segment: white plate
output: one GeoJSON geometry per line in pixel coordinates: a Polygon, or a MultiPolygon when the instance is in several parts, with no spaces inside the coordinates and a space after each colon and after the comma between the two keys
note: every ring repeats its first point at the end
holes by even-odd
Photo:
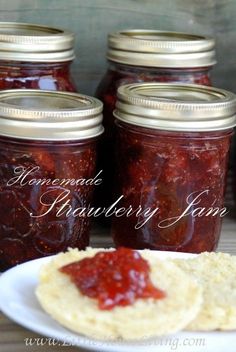
{"type": "MultiPolygon", "coordinates": [[[[54,338],[57,345],[69,345],[78,346],[90,350],[109,352],[166,352],[178,350],[176,352],[235,352],[236,340],[236,332],[212,332],[208,333],[200,332],[181,332],[177,334],[157,339],[152,339],[135,343],[114,342],[104,342],[90,339],[78,334],[74,333],[60,325],[44,312],[38,302],[34,292],[38,281],[39,270],[42,264],[47,262],[52,258],[48,257],[28,262],[13,268],[2,274],[0,278],[0,308],[10,319],[27,328],[44,336],[54,338]]],[[[187,258],[194,255],[184,253],[166,252],[161,252],[155,251],[156,255],[160,258],[174,257],[183,258],[187,258]]]]}

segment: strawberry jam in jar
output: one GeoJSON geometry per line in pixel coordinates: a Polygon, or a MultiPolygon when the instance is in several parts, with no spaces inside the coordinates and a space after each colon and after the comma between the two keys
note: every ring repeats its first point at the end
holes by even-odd
{"type": "Polygon", "coordinates": [[[22,23],[0,22],[0,90],[9,89],[36,89],[62,91],[76,91],[70,72],[70,67],[71,63],[74,58],[74,35],[72,32],[40,25],[22,23]]]}
{"type": "Polygon", "coordinates": [[[97,99],[73,93],[32,90],[11,90],[0,92],[0,259],[0,269],[5,270],[17,264],[36,258],[54,254],[73,246],[83,250],[89,243],[89,234],[90,218],[83,213],[89,206],[96,181],[96,175],[95,171],[97,138],[103,131],[102,122],[102,103],[97,99]]]}
{"type": "Polygon", "coordinates": [[[215,251],[219,238],[223,216],[227,215],[227,210],[224,206],[224,197],[230,139],[235,122],[235,94],[223,90],[196,85],[144,83],[121,86],[118,90],[118,100],[115,112],[117,133],[117,165],[115,185],[116,189],[116,199],[119,199],[119,209],[113,219],[112,232],[116,246],[122,246],[139,249],[146,248],[161,250],[199,253],[205,251],[215,251]]]}
{"type": "Polygon", "coordinates": [[[103,168],[103,184],[97,190],[97,197],[98,204],[108,206],[111,202],[112,188],[114,173],[114,165],[111,167],[111,162],[114,158],[113,140],[115,136],[113,111],[116,103],[116,93],[119,86],[136,82],[158,82],[169,83],[176,82],[180,83],[197,84],[209,86],[211,85],[210,71],[216,62],[215,53],[215,43],[214,39],[206,37],[183,33],[173,32],[166,32],[154,30],[125,30],[115,33],[111,33],[108,37],[108,51],[107,56],[109,63],[108,69],[100,83],[97,89],[96,95],[104,104],[104,122],[105,132],[101,141],[98,160],[99,170],[103,168]]]}

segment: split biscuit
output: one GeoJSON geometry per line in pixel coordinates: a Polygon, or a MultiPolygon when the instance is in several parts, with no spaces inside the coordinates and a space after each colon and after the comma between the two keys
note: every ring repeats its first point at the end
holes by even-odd
{"type": "Polygon", "coordinates": [[[206,252],[197,256],[196,258],[184,260],[180,259],[173,260],[178,266],[188,274],[197,279],[203,290],[203,304],[201,310],[193,321],[188,325],[187,330],[202,330],[206,331],[215,330],[231,330],[236,329],[236,256],[232,256],[226,253],[210,253],[206,252]]]}
{"type": "Polygon", "coordinates": [[[48,264],[41,269],[39,284],[36,291],[37,298],[44,310],[56,320],[64,326],[78,333],[83,334],[92,338],[106,340],[116,340],[121,338],[127,340],[137,340],[174,333],[182,329],[192,321],[199,311],[202,301],[202,291],[199,285],[173,263],[169,261],[157,259],[155,255],[150,251],[140,251],[140,253],[145,259],[149,261],[151,267],[150,276],[153,284],[166,292],[166,297],[162,299],[156,300],[151,298],[145,299],[137,299],[134,304],[125,307],[117,306],[111,310],[100,310],[96,299],[90,298],[81,294],[79,290],[71,281],[68,275],[64,274],[57,269],[72,262],[80,260],[84,258],[93,256],[100,251],[104,251],[104,249],[93,249],[89,248],[85,251],[80,251],[72,249],[65,253],[59,254],[48,264]]]}

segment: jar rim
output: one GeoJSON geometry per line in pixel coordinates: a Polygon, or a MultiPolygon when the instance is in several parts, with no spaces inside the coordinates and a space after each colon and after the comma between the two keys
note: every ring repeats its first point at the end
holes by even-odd
{"type": "Polygon", "coordinates": [[[138,29],[130,29],[108,34],[108,51],[107,56],[108,60],[115,62],[137,66],[157,67],[180,68],[184,68],[212,66],[216,63],[215,41],[212,37],[197,35],[181,32],[176,32],[156,30],[138,29]]]}
{"type": "Polygon", "coordinates": [[[75,34],[70,31],[58,28],[35,24],[28,23],[8,22],[0,22],[0,60],[24,61],[29,62],[58,62],[71,61],[75,58],[74,49],[75,34]]]}
{"type": "Polygon", "coordinates": [[[116,109],[113,114],[117,119],[135,125],[150,128],[174,131],[213,131],[229,129],[236,125],[236,95],[225,90],[206,86],[185,84],[141,83],[123,85],[118,88],[116,109]]]}
{"type": "Polygon", "coordinates": [[[27,89],[27,90],[15,89],[11,90],[0,91],[0,136],[32,140],[51,141],[76,140],[81,140],[96,137],[103,133],[102,118],[102,112],[103,104],[97,99],[89,96],[76,93],[36,90],[27,89]]]}

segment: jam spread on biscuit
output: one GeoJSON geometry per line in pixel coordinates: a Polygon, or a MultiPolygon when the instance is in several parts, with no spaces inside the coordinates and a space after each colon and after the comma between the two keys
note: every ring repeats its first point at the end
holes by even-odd
{"type": "Polygon", "coordinates": [[[157,299],[161,299],[166,296],[165,292],[154,286],[150,278],[150,267],[148,262],[136,251],[126,248],[121,247],[114,251],[108,251],[98,252],[95,256],[85,258],[79,261],[74,262],[64,266],[59,269],[61,272],[69,275],[72,281],[80,291],[84,295],[98,300],[98,305],[101,310],[110,310],[117,306],[123,306],[132,305],[138,298],[145,299],[150,298],[157,299]]]}

